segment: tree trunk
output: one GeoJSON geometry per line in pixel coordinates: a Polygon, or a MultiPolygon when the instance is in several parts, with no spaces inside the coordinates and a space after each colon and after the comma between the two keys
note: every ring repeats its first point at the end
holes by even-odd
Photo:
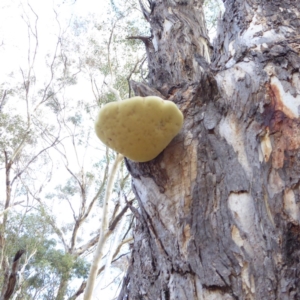
{"type": "Polygon", "coordinates": [[[4,293],[9,287],[8,288],[10,270],[8,269],[10,268],[9,264],[8,259],[5,255],[5,251],[6,241],[5,234],[7,219],[7,212],[5,212],[9,207],[11,203],[11,177],[10,179],[11,173],[11,163],[8,157],[8,155],[6,151],[4,151],[5,163],[5,178],[6,194],[5,205],[3,209],[4,212],[2,220],[2,223],[0,219],[0,267],[1,265],[0,274],[0,283],[2,287],[1,290],[0,300],[5,299],[4,293]]]}
{"type": "Polygon", "coordinates": [[[0,300],[9,300],[11,297],[15,289],[17,283],[18,275],[18,269],[20,260],[22,256],[25,252],[25,250],[21,249],[22,250],[18,250],[16,254],[12,263],[12,266],[10,274],[7,276],[7,280],[4,280],[4,286],[3,284],[0,300]]]}
{"type": "Polygon", "coordinates": [[[157,158],[147,163],[137,163],[127,160],[127,166],[133,178],[132,185],[140,206],[134,233],[135,238],[131,262],[119,299],[277,299],[300,299],[300,179],[300,108],[299,49],[300,1],[259,0],[229,0],[225,1],[226,11],[219,25],[217,37],[210,63],[208,56],[210,52],[200,0],[157,0],[150,10],[143,8],[153,30],[153,39],[148,42],[149,84],[132,83],[135,94],[143,96],[154,94],[175,102],[184,114],[185,120],[183,130],[157,158]]]}
{"type": "Polygon", "coordinates": [[[70,278],[71,269],[61,276],[60,283],[55,300],[63,300],[65,299],[65,295],[67,291],[68,285],[70,278]]]}

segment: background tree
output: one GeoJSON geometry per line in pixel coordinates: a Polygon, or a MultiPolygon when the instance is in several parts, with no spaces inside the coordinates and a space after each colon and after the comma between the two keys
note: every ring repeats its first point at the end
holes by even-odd
{"type": "MultiPolygon", "coordinates": [[[[140,77],[140,63],[143,59],[143,52],[139,52],[141,45],[135,41],[127,41],[122,31],[125,27],[134,33],[136,26],[130,19],[128,7],[134,10],[136,6],[126,6],[123,13],[119,13],[114,9],[108,11],[112,19],[95,20],[92,16],[89,21],[76,18],[70,22],[63,20],[59,6],[55,6],[49,13],[55,21],[55,42],[47,54],[43,53],[45,40],[40,31],[42,19],[35,10],[35,6],[29,3],[20,7],[27,30],[28,38],[27,60],[1,85],[1,116],[0,121],[1,139],[1,169],[4,173],[7,192],[1,207],[1,264],[0,279],[3,299],[63,299],[67,297],[74,300],[84,291],[91,255],[99,237],[99,217],[102,211],[104,192],[108,173],[115,154],[102,146],[94,135],[94,118],[99,106],[116,98],[112,91],[117,89],[124,98],[129,94],[128,79],[140,77]],[[86,99],[74,99],[74,95],[80,89],[84,89],[86,99]],[[10,275],[14,275],[14,285],[9,284],[10,275]],[[123,51],[117,51],[117,45],[122,46],[123,51]],[[46,65],[46,71],[41,68],[42,64],[46,65]],[[83,80],[89,84],[82,87],[83,80]],[[136,54],[133,61],[131,52],[136,54]],[[19,252],[18,259],[14,259],[19,252]]],[[[100,266],[99,274],[110,266],[112,260],[117,261],[123,269],[126,263],[120,263],[126,251],[123,246],[131,240],[132,217],[129,209],[123,210],[120,202],[126,197],[132,203],[127,173],[123,163],[117,175],[117,181],[114,186],[112,200],[109,205],[108,218],[110,230],[104,250],[105,255],[100,266]]]]}
{"type": "MultiPolygon", "coordinates": [[[[18,80],[22,80],[13,88],[5,88],[9,83],[3,83],[1,109],[1,131],[3,132],[1,143],[1,163],[5,172],[5,187],[6,191],[5,200],[2,207],[2,219],[0,225],[0,256],[2,287],[1,294],[1,298],[7,299],[11,296],[7,293],[9,288],[11,295],[14,287],[9,284],[11,274],[18,272],[15,266],[15,258],[11,264],[8,252],[7,253],[8,246],[6,242],[7,236],[8,211],[17,204],[21,204],[16,200],[19,196],[23,196],[27,195],[27,200],[26,207],[28,208],[33,205],[34,196],[29,198],[28,190],[26,193],[26,184],[33,181],[35,176],[39,176],[37,171],[32,175],[32,168],[40,166],[47,160],[47,150],[59,142],[59,131],[45,123],[42,119],[37,117],[43,115],[42,106],[46,104],[51,97],[66,85],[65,81],[62,84],[55,80],[57,73],[53,70],[60,67],[60,61],[58,57],[58,51],[61,41],[57,39],[54,52],[49,61],[49,73],[46,80],[42,85],[43,87],[38,94],[33,93],[36,83],[35,63],[36,64],[39,39],[37,26],[38,16],[29,4],[23,10],[23,20],[26,26],[28,37],[28,41],[27,63],[25,67],[21,66],[17,76],[18,80]],[[38,143],[38,135],[43,138],[38,143]],[[49,144],[49,136],[53,138],[49,144]],[[10,271],[12,265],[12,271],[10,271]]],[[[49,179],[50,170],[44,169],[40,178],[38,190],[41,190],[45,181],[49,179]]],[[[24,253],[23,249],[17,249],[17,253],[24,253]]],[[[35,192],[37,186],[33,186],[35,192]]]]}
{"type": "Polygon", "coordinates": [[[143,96],[156,95],[175,102],[186,116],[183,130],[157,158],[147,163],[135,163],[126,159],[127,166],[133,178],[132,186],[140,207],[137,214],[131,263],[128,270],[119,299],[296,299],[300,298],[299,265],[299,181],[300,175],[299,66],[300,62],[298,31],[300,7],[298,1],[224,1],[226,10],[219,24],[217,37],[212,48],[209,42],[203,14],[203,0],[178,1],[140,1],[144,16],[150,24],[152,32],[151,38],[145,39],[149,72],[147,83],[131,82],[136,95],[143,96]]]}

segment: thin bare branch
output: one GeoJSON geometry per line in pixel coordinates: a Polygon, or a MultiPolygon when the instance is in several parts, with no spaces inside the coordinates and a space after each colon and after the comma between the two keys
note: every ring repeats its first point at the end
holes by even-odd
{"type": "Polygon", "coordinates": [[[152,3],[154,2],[155,4],[155,2],[151,0],[152,1],[148,0],[148,2],[147,0],[148,4],[144,3],[147,1],[143,0],[139,0],[140,6],[144,16],[149,23],[150,21],[150,15],[152,12],[154,8],[152,3]]]}
{"type": "Polygon", "coordinates": [[[96,194],[89,205],[85,214],[83,217],[85,219],[87,218],[91,211],[96,201],[99,197],[103,191],[104,190],[106,181],[108,176],[109,165],[109,161],[107,159],[107,162],[103,177],[101,186],[99,188],[96,194]]]}
{"type": "Polygon", "coordinates": [[[97,247],[95,252],[93,262],[90,271],[86,289],[85,288],[84,300],[91,300],[93,292],[99,266],[100,261],[102,257],[104,244],[107,238],[107,205],[111,195],[116,174],[120,164],[123,159],[123,155],[117,154],[116,158],[109,177],[107,185],[105,198],[104,200],[102,217],[100,229],[100,235],[97,247]]]}
{"type": "Polygon", "coordinates": [[[7,93],[8,95],[7,90],[4,90],[1,98],[0,105],[0,114],[1,112],[3,107],[6,101],[7,93]]]}
{"type": "Polygon", "coordinates": [[[146,78],[144,78],[143,70],[143,66],[146,60],[147,60],[147,56],[145,56],[145,57],[141,64],[140,65],[140,74],[142,78],[144,83],[147,83],[146,78]]]}
{"type": "Polygon", "coordinates": [[[60,239],[62,242],[64,246],[65,251],[68,252],[69,248],[68,247],[63,233],[59,227],[57,225],[53,217],[48,215],[48,221],[51,226],[52,227],[54,231],[60,239]]]}
{"type": "Polygon", "coordinates": [[[11,166],[14,162],[16,158],[20,153],[25,145],[25,143],[30,132],[30,130],[27,130],[24,135],[19,145],[13,153],[9,161],[9,166],[11,166]]]}
{"type": "Polygon", "coordinates": [[[122,241],[125,240],[126,237],[132,227],[133,223],[135,217],[133,215],[131,219],[131,220],[127,229],[127,230],[124,235],[122,239],[122,241]]]}
{"type": "MultiPolygon", "coordinates": [[[[116,262],[117,261],[121,258],[129,254],[131,252],[129,252],[122,254],[116,258],[116,257],[119,253],[123,245],[124,245],[133,241],[133,238],[131,237],[127,239],[122,241],[118,246],[115,251],[113,255],[113,258],[112,263],[116,262]]],[[[86,287],[87,283],[86,281],[83,281],[78,289],[73,296],[72,296],[67,300],[74,300],[78,298],[84,291],[86,287]]],[[[97,276],[99,276],[105,269],[105,265],[103,265],[98,271],[97,276]]]]}
{"type": "Polygon", "coordinates": [[[76,223],[78,219],[76,215],[75,211],[72,205],[70,200],[68,199],[66,199],[72,212],[73,216],[73,218],[75,222],[76,223]]]}
{"type": "Polygon", "coordinates": [[[112,29],[111,29],[109,38],[107,46],[107,59],[110,72],[111,80],[112,81],[113,74],[112,69],[110,55],[110,48],[113,35],[114,31],[116,25],[119,20],[118,18],[113,24],[112,29]]]}
{"type": "Polygon", "coordinates": [[[60,142],[59,139],[59,137],[57,137],[53,142],[52,144],[45,148],[41,150],[35,155],[32,158],[25,166],[24,168],[15,175],[11,182],[11,186],[17,178],[20,177],[29,166],[32,162],[33,162],[43,153],[53,147],[60,142]]]}
{"type": "Polygon", "coordinates": [[[113,231],[118,223],[126,212],[129,207],[134,200],[132,200],[128,202],[130,204],[126,204],[126,205],[118,215],[114,218],[109,225],[109,230],[112,231],[113,231]]]}
{"type": "Polygon", "coordinates": [[[119,91],[111,86],[105,83],[109,89],[115,96],[117,100],[118,101],[122,101],[119,91]]]}
{"type": "Polygon", "coordinates": [[[82,245],[76,249],[73,250],[72,253],[73,254],[76,256],[79,256],[86,252],[87,250],[94,246],[98,242],[100,234],[97,234],[96,236],[91,239],[86,243],[83,245],[82,245]]]}
{"type": "Polygon", "coordinates": [[[10,206],[4,210],[0,212],[0,216],[4,215],[6,213],[10,210],[15,206],[24,202],[25,201],[21,201],[17,202],[10,206]]]}
{"type": "Polygon", "coordinates": [[[143,57],[142,59],[138,60],[137,61],[130,73],[127,77],[128,87],[129,90],[128,91],[129,99],[131,96],[131,90],[132,90],[131,88],[130,81],[133,74],[136,70],[140,62],[146,58],[143,57]]]}

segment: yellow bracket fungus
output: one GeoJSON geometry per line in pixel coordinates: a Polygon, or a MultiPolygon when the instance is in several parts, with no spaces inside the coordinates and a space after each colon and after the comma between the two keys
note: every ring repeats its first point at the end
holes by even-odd
{"type": "Polygon", "coordinates": [[[145,162],[153,159],[164,150],[174,137],[178,134],[182,127],[183,121],[183,115],[174,103],[154,96],[147,97],[134,97],[123,101],[108,103],[100,110],[95,125],[96,134],[104,144],[134,161],[139,162],[145,162]]]}

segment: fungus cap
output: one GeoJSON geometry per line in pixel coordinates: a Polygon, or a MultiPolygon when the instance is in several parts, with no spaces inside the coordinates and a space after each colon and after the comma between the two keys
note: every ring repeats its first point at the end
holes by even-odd
{"type": "Polygon", "coordinates": [[[109,103],[100,109],[95,125],[96,134],[103,143],[114,150],[122,154],[132,160],[138,162],[145,162],[154,159],[158,154],[164,150],[171,141],[180,131],[183,123],[183,115],[173,102],[153,96],[147,97],[135,97],[127,99],[123,101],[109,103]]]}

